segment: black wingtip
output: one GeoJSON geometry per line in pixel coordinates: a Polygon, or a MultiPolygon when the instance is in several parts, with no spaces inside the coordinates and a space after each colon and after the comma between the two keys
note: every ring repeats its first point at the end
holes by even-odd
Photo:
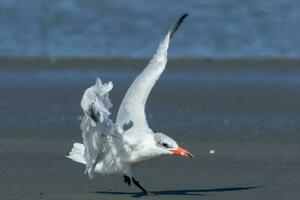
{"type": "Polygon", "coordinates": [[[170,31],[170,38],[172,38],[172,37],[176,31],[182,23],[184,20],[188,15],[188,13],[186,13],[182,15],[175,21],[176,22],[172,24],[169,33],[170,31]]]}

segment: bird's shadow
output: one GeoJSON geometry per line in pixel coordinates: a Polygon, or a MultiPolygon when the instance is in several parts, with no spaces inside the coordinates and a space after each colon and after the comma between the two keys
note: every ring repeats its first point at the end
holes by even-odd
{"type": "MultiPolygon", "coordinates": [[[[174,190],[154,191],[153,191],[148,194],[153,195],[175,195],[194,196],[205,196],[207,195],[202,193],[219,192],[231,192],[238,191],[255,189],[260,188],[265,186],[251,186],[249,187],[231,187],[221,188],[201,189],[188,189],[174,190]]],[[[138,198],[146,195],[143,194],[145,193],[139,192],[123,192],[105,191],[98,191],[94,192],[91,193],[95,193],[102,194],[121,195],[129,195],[133,197],[138,198]]]]}

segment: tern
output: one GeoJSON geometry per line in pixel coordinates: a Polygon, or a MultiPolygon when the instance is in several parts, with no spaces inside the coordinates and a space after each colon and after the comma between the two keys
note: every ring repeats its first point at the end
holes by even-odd
{"type": "Polygon", "coordinates": [[[124,182],[130,186],[131,182],[144,192],[145,196],[149,192],[135,179],[132,171],[132,167],[141,162],[163,155],[175,155],[189,157],[194,157],[191,153],[178,145],[176,141],[161,132],[155,133],[149,128],[145,113],[145,106],[149,93],[164,70],[167,62],[167,53],[170,39],[182,23],[188,14],[182,14],[171,26],[165,37],[161,42],[156,52],[151,60],[144,70],[138,75],[128,90],[120,106],[115,124],[109,117],[111,113],[109,110],[112,106],[108,93],[112,90],[113,86],[112,82],[104,83],[97,77],[96,83],[85,91],[81,100],[81,106],[85,115],[81,123],[83,143],[74,143],[70,153],[67,157],[86,166],[85,174],[86,172],[89,178],[93,179],[95,173],[108,174],[118,173],[123,175],[124,182]]]}

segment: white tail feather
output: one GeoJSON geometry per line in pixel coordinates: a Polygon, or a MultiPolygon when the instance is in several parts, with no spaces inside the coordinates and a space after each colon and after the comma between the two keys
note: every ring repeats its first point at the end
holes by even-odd
{"type": "Polygon", "coordinates": [[[79,143],[75,143],[74,142],[73,147],[70,152],[68,156],[65,156],[71,159],[76,162],[84,164],[86,164],[86,162],[84,158],[84,154],[85,148],[83,144],[79,143]]]}

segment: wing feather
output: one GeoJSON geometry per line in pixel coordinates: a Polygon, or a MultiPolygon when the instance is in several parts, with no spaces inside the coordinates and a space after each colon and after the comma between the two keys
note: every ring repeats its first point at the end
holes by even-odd
{"type": "Polygon", "coordinates": [[[81,126],[83,142],[85,148],[84,153],[84,158],[86,162],[86,172],[91,180],[94,176],[95,168],[98,162],[104,159],[105,155],[111,151],[110,141],[111,137],[118,137],[122,130],[121,129],[117,129],[115,125],[109,117],[110,113],[109,110],[112,106],[109,97],[109,92],[113,86],[111,82],[107,84],[102,84],[101,80],[97,78],[96,84],[86,90],[82,98],[81,102],[81,106],[85,114],[85,115],[81,123],[81,126]]]}
{"type": "Polygon", "coordinates": [[[121,104],[117,117],[116,124],[121,127],[130,121],[134,122],[132,127],[142,129],[144,128],[149,129],[145,113],[145,105],[148,97],[153,87],[160,76],[164,70],[167,62],[167,53],[170,39],[188,14],[184,14],[176,20],[174,24],[173,23],[168,32],[159,46],[155,54],[149,63],[143,71],[138,76],[134,81],[128,90],[121,104]]]}

